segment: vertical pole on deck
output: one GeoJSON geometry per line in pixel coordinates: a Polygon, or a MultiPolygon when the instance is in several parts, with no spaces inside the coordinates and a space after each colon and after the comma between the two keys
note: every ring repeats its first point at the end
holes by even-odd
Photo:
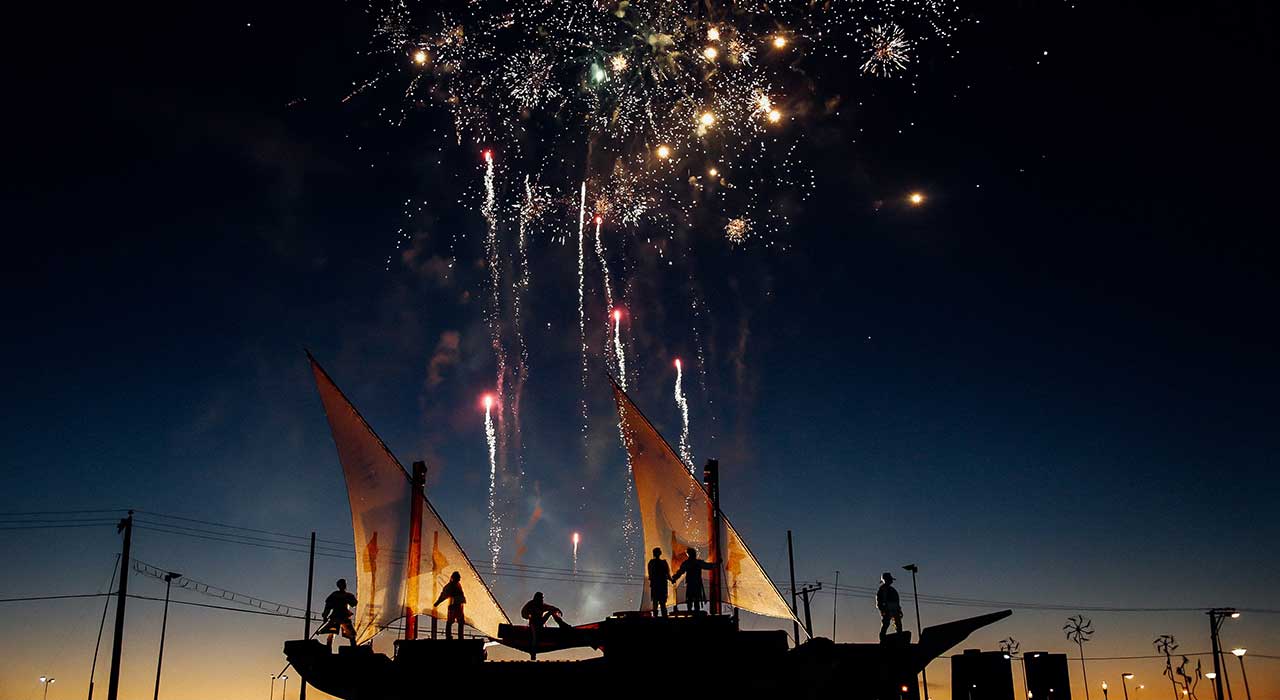
{"type": "MultiPolygon", "coordinates": [[[[311,620],[313,597],[315,556],[316,548],[316,533],[312,530],[310,538],[310,550],[306,599],[306,610],[304,618],[304,639],[309,640],[311,636],[310,626],[311,620]]],[[[302,678],[300,682],[300,700],[306,700],[307,679],[302,678]]]]}
{"type": "Polygon", "coordinates": [[[109,679],[108,700],[118,700],[119,680],[122,657],[123,637],[128,584],[128,568],[130,564],[131,539],[133,522],[133,511],[129,509],[127,517],[118,522],[117,531],[123,533],[123,544],[120,562],[119,582],[115,615],[111,665],[109,679]]]}
{"type": "MultiPolygon", "coordinates": [[[[790,573],[791,607],[794,618],[796,617],[797,609],[797,599],[792,535],[792,531],[788,528],[787,535],[787,542],[790,573]]],[[[793,618],[793,633],[794,641],[797,646],[800,644],[799,633],[799,624],[798,620],[793,618]]]]}
{"type": "Polygon", "coordinates": [[[405,612],[406,621],[405,632],[405,639],[411,640],[417,638],[417,609],[419,598],[419,583],[421,548],[422,514],[426,469],[425,461],[415,461],[412,465],[412,487],[409,542],[405,612]]]}
{"type": "Polygon", "coordinates": [[[721,581],[722,572],[720,531],[721,517],[719,498],[718,459],[708,459],[704,468],[704,486],[708,494],[710,502],[711,548],[709,559],[714,565],[710,573],[710,584],[711,588],[710,605],[712,615],[719,615],[721,611],[721,581]]]}

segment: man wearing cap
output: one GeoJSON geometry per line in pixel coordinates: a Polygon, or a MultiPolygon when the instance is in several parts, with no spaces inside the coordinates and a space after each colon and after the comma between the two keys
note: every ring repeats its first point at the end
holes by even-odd
{"type": "Polygon", "coordinates": [[[879,635],[881,642],[885,640],[889,625],[892,620],[898,634],[902,632],[902,622],[903,614],[898,593],[892,585],[894,578],[890,572],[884,572],[876,596],[877,607],[882,617],[882,625],[879,635]]]}

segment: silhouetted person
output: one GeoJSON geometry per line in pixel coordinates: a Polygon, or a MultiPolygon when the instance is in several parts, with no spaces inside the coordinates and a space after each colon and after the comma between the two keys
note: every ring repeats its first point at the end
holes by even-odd
{"type": "Polygon", "coordinates": [[[347,584],[346,579],[338,579],[336,583],[337,589],[326,597],[323,615],[325,621],[324,626],[316,633],[328,633],[328,644],[332,646],[333,634],[337,632],[349,640],[352,646],[357,645],[350,607],[356,605],[357,598],[346,590],[347,584]]]}
{"type": "Polygon", "coordinates": [[[882,625],[879,635],[881,642],[885,639],[890,622],[892,621],[898,634],[902,632],[902,622],[903,614],[898,593],[891,584],[895,580],[889,571],[882,574],[882,582],[876,594],[876,603],[882,618],[882,625]]]}
{"type": "Polygon", "coordinates": [[[652,550],[653,558],[648,563],[648,574],[651,598],[654,607],[655,615],[659,612],[664,617],[668,616],[666,604],[671,576],[669,563],[661,558],[662,552],[661,547],[656,547],[652,550]]]}
{"type": "Polygon", "coordinates": [[[453,571],[449,582],[443,588],[440,595],[432,607],[438,607],[446,598],[450,600],[447,609],[447,618],[445,630],[446,639],[452,639],[451,628],[453,624],[457,622],[458,638],[462,639],[464,620],[463,607],[466,601],[460,582],[460,575],[459,571],[453,571]]]}
{"type": "Polygon", "coordinates": [[[696,609],[700,611],[706,599],[702,582],[702,571],[714,568],[715,564],[706,562],[697,558],[697,550],[691,547],[687,549],[687,558],[681,564],[675,575],[671,577],[671,583],[676,583],[680,577],[688,574],[686,581],[686,601],[687,609],[691,612],[696,609]]]}
{"type": "Polygon", "coordinates": [[[569,629],[573,627],[562,619],[562,612],[559,608],[545,603],[542,592],[536,592],[532,599],[525,604],[521,611],[521,616],[528,621],[531,628],[540,629],[544,626],[548,619],[554,618],[560,628],[569,629]]]}

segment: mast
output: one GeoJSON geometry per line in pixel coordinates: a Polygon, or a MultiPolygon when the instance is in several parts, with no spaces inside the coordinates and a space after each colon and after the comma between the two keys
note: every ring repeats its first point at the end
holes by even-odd
{"type": "Polygon", "coordinates": [[[718,459],[708,459],[704,468],[704,485],[709,498],[709,518],[711,531],[709,559],[714,565],[710,573],[711,594],[710,599],[710,611],[712,615],[721,615],[721,601],[722,595],[721,586],[723,566],[721,560],[721,543],[720,539],[721,523],[721,514],[719,504],[718,459]]]}
{"type": "Polygon", "coordinates": [[[407,591],[405,605],[405,638],[411,640],[417,638],[417,609],[419,601],[419,582],[421,551],[421,538],[426,466],[424,461],[415,461],[412,465],[409,550],[407,565],[407,591]]]}

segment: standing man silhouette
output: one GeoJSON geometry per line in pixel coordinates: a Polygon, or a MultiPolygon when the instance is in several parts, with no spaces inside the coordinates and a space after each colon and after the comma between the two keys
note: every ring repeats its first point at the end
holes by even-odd
{"type": "Polygon", "coordinates": [[[902,632],[902,622],[903,614],[898,593],[892,585],[894,578],[890,572],[884,572],[876,596],[876,604],[882,618],[882,625],[879,635],[881,642],[885,640],[890,623],[892,620],[898,634],[902,632]]]}
{"type": "Polygon", "coordinates": [[[336,631],[349,640],[352,647],[356,646],[356,640],[350,607],[356,605],[357,598],[346,590],[347,584],[346,579],[337,579],[336,584],[337,589],[327,596],[323,615],[325,621],[324,625],[317,633],[328,633],[328,644],[332,646],[333,635],[336,631]]]}
{"type": "Polygon", "coordinates": [[[686,599],[687,609],[691,612],[696,609],[700,611],[705,600],[705,595],[702,582],[702,571],[714,568],[715,564],[706,562],[698,559],[696,549],[691,547],[687,549],[687,559],[683,561],[675,575],[671,577],[671,582],[676,583],[681,576],[688,574],[686,581],[686,599]]]}
{"type": "Polygon", "coordinates": [[[447,609],[447,618],[445,630],[446,639],[452,639],[451,629],[456,620],[458,639],[462,639],[464,620],[463,606],[466,601],[460,582],[460,575],[459,571],[453,571],[449,582],[443,588],[440,595],[432,607],[438,607],[446,598],[450,600],[447,609]]]}
{"type": "Polygon", "coordinates": [[[648,563],[648,574],[651,598],[656,616],[660,610],[661,617],[667,617],[668,613],[666,605],[671,574],[668,562],[662,559],[662,550],[659,546],[652,550],[653,558],[648,563]]]}

